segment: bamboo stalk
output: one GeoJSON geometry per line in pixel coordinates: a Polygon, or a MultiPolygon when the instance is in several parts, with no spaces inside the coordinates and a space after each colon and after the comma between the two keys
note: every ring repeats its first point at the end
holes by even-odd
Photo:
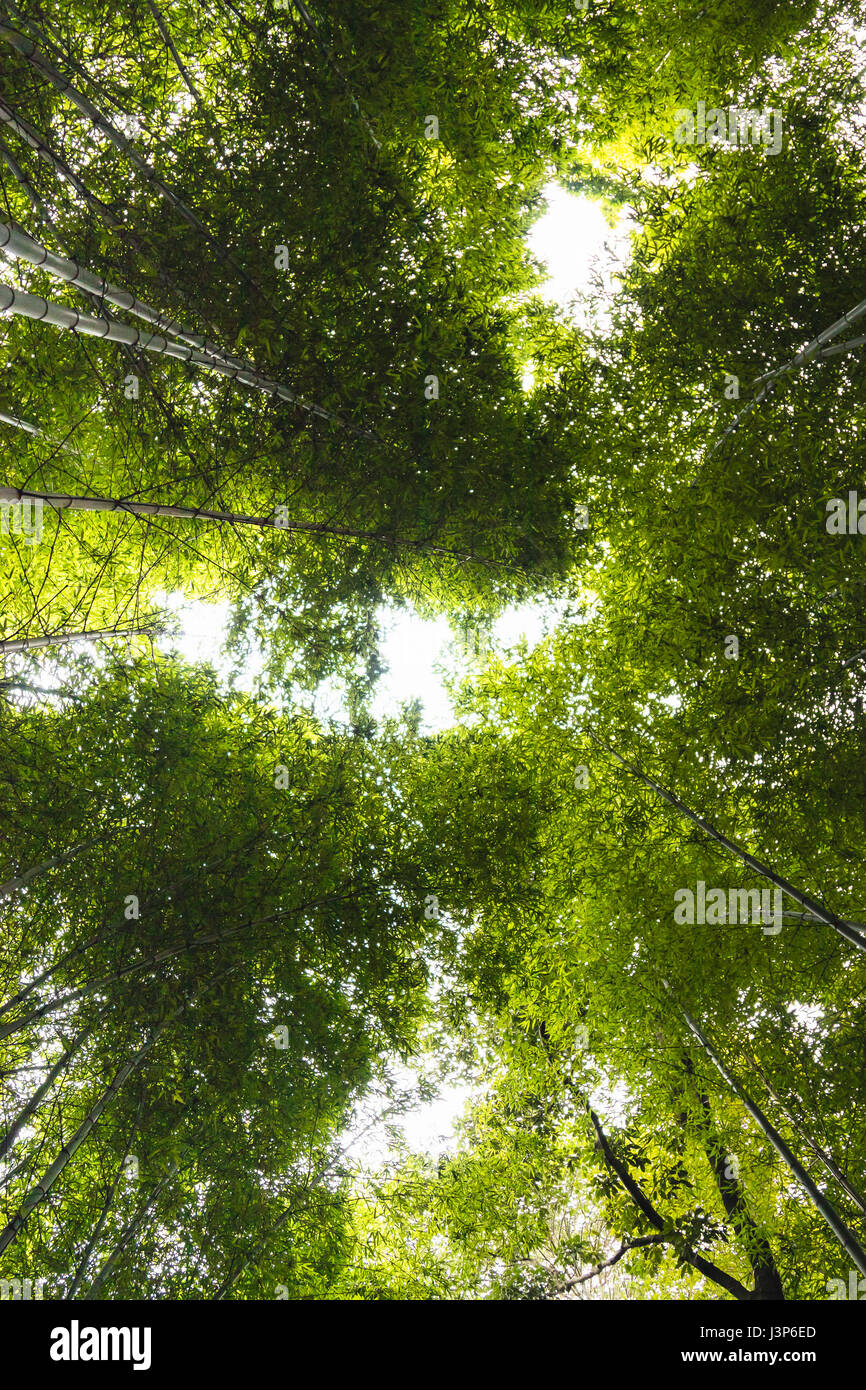
{"type": "MultiPolygon", "coordinates": [[[[57,1077],[69,1064],[95,1030],[95,1023],[80,1033],[70,1048],[66,1049],[56,1063],[51,1067],[47,1076],[15,1119],[8,1128],[0,1143],[0,1159],[3,1159],[13,1146],[21,1130],[38,1108],[42,1100],[50,1089],[57,1077]]],[[[106,1012],[105,1008],[98,1017],[103,1017],[106,1012]]]]}
{"type": "Polygon", "coordinates": [[[25,192],[34,209],[41,219],[47,223],[48,219],[43,202],[21,167],[3,141],[0,141],[0,157],[10,170],[16,181],[25,192]]]}
{"type": "Polygon", "coordinates": [[[381,145],[375,134],[372,126],[355,95],[347,79],[328,48],[319,35],[318,29],[303,0],[293,0],[294,6],[317,44],[321,49],[328,64],[335,73],[348,97],[355,114],[364,126],[369,138],[377,151],[381,151],[381,145]]]}
{"type": "Polygon", "coordinates": [[[148,5],[165,44],[188,90],[201,110],[212,137],[221,155],[225,159],[225,150],[213,117],[201,95],[196,87],[186,66],[181,58],[164,17],[153,0],[148,0],[148,5]]]}
{"type": "Polygon", "coordinates": [[[127,1246],[140,1227],[146,1216],[161,1192],[175,1176],[180,1165],[175,1160],[170,1166],[169,1171],[157,1185],[145,1202],[140,1205],[137,1211],[123,1230],[112,1253],[102,1266],[83,1296],[85,1300],[95,1299],[127,1246]]]}
{"type": "Polygon", "coordinates": [[[70,183],[88,207],[110,231],[123,230],[123,223],[119,223],[116,214],[105,204],[91,193],[70,167],[53,151],[42,136],[22,117],[17,114],[0,98],[0,121],[8,126],[49,165],[55,173],[70,183]]]}
{"type": "Polygon", "coordinates": [[[257,294],[267,302],[267,298],[259,286],[234,257],[213,235],[180,197],[159,176],[150,164],[139,155],[132,142],[41,54],[32,41],[9,25],[0,22],[0,37],[13,47],[90,121],[147,180],[189,225],[200,233],[212,246],[220,259],[228,263],[257,294]]]}
{"type": "Polygon", "coordinates": [[[517,568],[505,562],[491,560],[423,542],[390,537],[385,533],[311,522],[278,522],[273,518],[165,504],[136,502],[119,499],[81,497],[67,494],[31,491],[0,486],[0,503],[22,500],[41,500],[56,510],[105,511],[119,511],[144,516],[165,516],[179,519],[223,522],[233,525],[248,525],[292,533],[328,536],[388,543],[400,548],[440,555],[466,563],[476,562],[489,566],[511,570],[517,568]]]}
{"type": "Polygon", "coordinates": [[[0,313],[10,313],[50,324],[61,329],[99,338],[186,361],[277,397],[309,413],[329,420],[373,442],[380,442],[375,434],[359,430],[335,414],[316,404],[305,401],[286,386],[263,376],[256,371],[230,365],[230,360],[172,341],[160,334],[146,334],[110,316],[98,317],[88,315],[0,282],[0,313]]]}
{"type": "Polygon", "coordinates": [[[761,1067],[755,1059],[749,1059],[750,1064],[762,1081],[768,1093],[778,1106],[788,1121],[811,1150],[821,1161],[833,1177],[851,1199],[866,1216],[866,1201],[836,1163],[831,1154],[815,1141],[780,1098],[761,1067]]]}
{"type": "Polygon", "coordinates": [[[0,1030],[0,1039],[11,1036],[52,1013],[134,973],[153,967],[184,952],[232,939],[256,923],[249,922],[227,932],[211,934],[205,937],[183,942],[179,945],[156,952],[142,960],[123,966],[117,970],[64,995],[57,997],[28,1014],[5,1025],[0,1030]]]}
{"type": "Polygon", "coordinates": [[[22,888],[33,879],[53,868],[61,865],[67,862],[82,849],[87,847],[95,842],[96,837],[91,837],[58,856],[53,857],[34,866],[27,870],[22,874],[0,885],[0,901],[22,888]]]}
{"type": "Polygon", "coordinates": [[[132,1140],[141,1115],[142,1102],[139,1102],[139,1107],[126,1144],[124,1153],[112,1183],[108,1191],[99,1216],[78,1265],[72,1282],[66,1294],[67,1300],[73,1300],[83,1280],[92,1254],[98,1242],[112,1206],[120,1179],[125,1171],[126,1160],[129,1155],[132,1140]]]}
{"type": "MultiPolygon", "coordinates": [[[[134,1070],[143,1062],[164,1030],[185,1011],[187,1000],[182,1005],[165,1017],[131,1059],[121,1065],[112,1081],[85,1117],[74,1134],[45,1172],[41,1180],[25,1196],[18,1211],[0,1233],[0,1255],[20,1232],[30,1214],[49,1194],[58,1177],[85,1140],[107,1106],[134,1070]]],[[[233,967],[228,967],[205,984],[204,990],[212,987],[227,975],[233,967]]]]}
{"type": "Polygon", "coordinates": [[[775,383],[818,357],[825,357],[834,352],[846,351],[866,340],[862,338],[839,348],[829,350],[824,346],[848,327],[866,314],[866,298],[813,339],[788,362],[762,375],[752,383],[752,388],[761,387],[759,391],[735,417],[710,450],[707,459],[712,458],[723,442],[771,391],[775,383]]]}
{"type": "MultiPolygon", "coordinates": [[[[584,1103],[608,1166],[616,1175],[640,1212],[661,1233],[674,1235],[670,1224],[656,1208],[631,1173],[627,1165],[618,1159],[596,1113],[588,1101],[584,1098],[584,1103]]],[[[750,1299],[750,1292],[741,1282],[687,1244],[682,1246],[682,1258],[739,1300],[750,1299]]]]}
{"type": "MultiPolygon", "coordinates": [[[[105,929],[96,933],[70,949],[34,977],[13,996],[0,1005],[0,1017],[16,1005],[22,1002],[59,969],[98,943],[105,940],[107,936],[129,924],[125,917],[119,917],[107,925],[105,929]]],[[[171,894],[196,878],[200,872],[207,871],[225,863],[229,856],[223,855],[207,861],[176,880],[153,889],[153,897],[149,899],[146,908],[154,907],[153,899],[166,894],[171,894]]],[[[302,912],[331,900],[327,898],[302,903],[295,911],[302,912]]]]}
{"type": "Polygon", "coordinates": [[[173,1016],[169,1016],[151,1035],[134,1056],[120,1067],[111,1083],[88,1113],[75,1133],[43,1175],[42,1179],[25,1196],[19,1209],[0,1234],[0,1254],[16,1238],[31,1213],[48,1195],[60,1174],[85,1140],[105,1108],[120,1089],[128,1077],[145,1058],[173,1016]]]}
{"type": "MultiPolygon", "coordinates": [[[[50,274],[132,314],[207,355],[261,382],[269,381],[259,373],[253,363],[228,353],[202,335],[194,333],[138,299],[131,293],[93,274],[76,261],[51,252],[29,235],[0,221],[0,249],[6,256],[24,260],[45,270],[50,274]]],[[[332,420],[342,423],[337,416],[317,406],[317,412],[332,420]]],[[[292,393],[292,403],[305,404],[292,393]]]]}
{"type": "MultiPolygon", "coordinates": [[[[157,951],[144,959],[125,965],[105,976],[49,1001],[22,1018],[16,1019],[0,1028],[0,1039],[11,1036],[52,1013],[134,973],[154,966],[185,952],[232,940],[254,927],[261,926],[284,917],[298,915],[329,900],[325,898],[307,901],[293,908],[280,909],[263,917],[250,919],[224,932],[215,932],[157,951]]],[[[39,981],[34,981],[20,994],[3,1006],[3,1012],[31,991],[39,981]]],[[[100,938],[94,936],[81,948],[66,955],[67,960],[100,938]]],[[[43,973],[40,979],[44,979],[53,972],[53,968],[43,973]]]]}
{"type": "Polygon", "coordinates": [[[15,427],[34,436],[38,436],[42,433],[37,427],[14,416],[6,414],[5,412],[0,412],[0,421],[15,427]]]}
{"type": "Polygon", "coordinates": [[[866,950],[866,937],[854,927],[828,910],[762,863],[692,810],[674,794],[668,791],[646,774],[623,758],[611,745],[594,733],[591,729],[586,729],[594,742],[613,756],[627,771],[653,790],[676,809],[756,872],[767,879],[825,924],[829,925],[841,935],[862,950],[866,950]]]}
{"type": "MultiPolygon", "coordinates": [[[[160,629],[153,627],[122,629],[111,628],[62,633],[47,636],[16,639],[0,640],[0,654],[7,654],[54,645],[64,645],[69,642],[81,640],[92,640],[110,637],[129,637],[137,635],[155,636],[160,629]]],[[[4,896],[0,886],[0,898],[4,896]]]]}
{"type": "MultiPolygon", "coordinates": [[[[866,1253],[855,1235],[842,1220],[832,1205],[820,1191],[805,1169],[763,1112],[716,1054],[701,1030],[684,1006],[674,999],[675,1004],[687,1025],[721,1075],[755,1120],[761,1130],[813,1202],[815,1206],[861,1274],[866,1275],[866,1253]]],[[[672,992],[667,982],[661,981],[672,998],[672,992]]]]}

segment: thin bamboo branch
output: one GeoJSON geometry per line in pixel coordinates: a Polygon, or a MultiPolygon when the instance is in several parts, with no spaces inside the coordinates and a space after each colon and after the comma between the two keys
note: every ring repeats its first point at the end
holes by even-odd
{"type": "Polygon", "coordinates": [[[635,1238],[622,1243],[614,1255],[595,1266],[586,1273],[563,1282],[557,1286],[554,1292],[559,1293],[567,1292],[576,1286],[589,1281],[615,1265],[627,1254],[633,1250],[663,1243],[670,1243],[672,1237],[662,1232],[635,1238]]]}

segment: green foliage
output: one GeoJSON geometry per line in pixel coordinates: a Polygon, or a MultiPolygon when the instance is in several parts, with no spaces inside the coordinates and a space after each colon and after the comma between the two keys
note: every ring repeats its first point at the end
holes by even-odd
{"type": "MultiPolygon", "coordinates": [[[[0,683],[0,1073],[2,1081],[0,1268],[69,1298],[414,1299],[821,1299],[848,1272],[866,1211],[863,1038],[866,825],[861,534],[829,532],[826,507],[863,484],[864,348],[798,359],[801,349],[864,300],[864,81],[857,7],[842,0],[625,3],[322,0],[315,5],[6,0],[0,20],[0,219],[151,307],[165,336],[198,344],[193,362],[3,313],[2,484],[46,497],[41,540],[0,533],[0,640],[149,627],[165,591],[230,602],[235,675],[254,644],[263,666],[254,696],[151,648],[89,657],[70,642],[49,678],[40,652],[15,660],[0,683]],[[459,692],[456,727],[425,736],[417,708],[390,722],[372,719],[382,603],[489,625],[507,604],[557,604],[559,625],[537,648],[483,662],[459,692]],[[582,327],[544,302],[526,237],[552,179],[632,221],[631,254],[612,299],[582,327]],[[426,1060],[474,1091],[455,1143],[436,1160],[401,1143],[395,1120],[434,1084],[395,1075],[426,1060]],[[755,861],[794,889],[776,926],[679,921],[676,895],[703,883],[729,896],[768,886],[755,861]],[[779,111],[782,147],[677,144],[678,113],[698,106],[779,111]],[[351,726],[326,725],[294,702],[331,676],[344,682],[351,726]],[[378,1169],[353,1156],[372,1106],[388,1150],[378,1169]],[[821,1215],[827,1201],[854,1235],[845,1251],[821,1215]],[[132,511],[143,503],[225,515],[194,518],[132,511]],[[100,110],[97,125],[60,90],[69,82],[100,110]],[[802,896],[850,926],[847,936],[803,907],[802,896]],[[794,1170],[799,1159],[821,1191],[808,1200],[794,1170]],[[759,399],[761,378],[792,364],[759,399]]],[[[123,316],[107,299],[18,260],[3,280],[84,314],[123,316]]]]}

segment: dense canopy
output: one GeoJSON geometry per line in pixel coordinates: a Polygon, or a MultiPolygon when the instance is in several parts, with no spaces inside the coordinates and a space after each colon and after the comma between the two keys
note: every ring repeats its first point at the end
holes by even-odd
{"type": "Polygon", "coordinates": [[[866,278],[866,32],[857,0],[584,0],[114,0],[0,0],[0,1297],[106,1300],[825,1300],[866,1274],[866,562],[866,278]],[[380,713],[385,621],[394,611],[447,622],[463,639],[450,724],[431,724],[420,700],[380,713]],[[629,235],[618,275],[557,306],[528,238],[557,188],[629,235]],[[176,633],[180,611],[221,603],[228,652],[220,669],[183,655],[176,633]],[[400,1123],[439,1096],[469,1098],[448,1143],[410,1143],[400,1123]],[[503,614],[540,614],[544,636],[507,649],[492,637],[503,614]],[[322,713],[321,691],[337,692],[339,716],[322,713]]]}

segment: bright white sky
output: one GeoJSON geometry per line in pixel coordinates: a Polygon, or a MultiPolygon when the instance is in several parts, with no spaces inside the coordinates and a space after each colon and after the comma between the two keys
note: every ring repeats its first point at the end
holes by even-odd
{"type": "MultiPolygon", "coordinates": [[[[547,210],[535,223],[527,241],[532,252],[549,269],[549,278],[539,292],[586,327],[590,322],[583,306],[571,301],[589,290],[594,269],[602,274],[608,294],[616,267],[627,253],[628,230],[624,222],[615,230],[606,223],[600,205],[591,199],[573,196],[555,183],[546,189],[547,210]]],[[[459,668],[466,663],[453,646],[453,635],[446,620],[424,621],[409,612],[383,610],[382,659],[388,668],[381,679],[372,708],[377,717],[395,713],[403,703],[417,698],[423,707],[422,727],[427,733],[444,729],[453,722],[453,713],[439,670],[459,668]]],[[[222,653],[227,605],[186,602],[178,595],[165,604],[179,615],[182,631],[175,648],[187,661],[209,662],[225,675],[229,670],[222,653]]],[[[450,1086],[432,1103],[403,1118],[401,1126],[411,1149],[441,1152],[453,1141],[453,1126],[470,1095],[463,1086],[450,1086]]],[[[536,603],[506,610],[493,627],[494,646],[503,651],[525,638],[531,649],[554,623],[557,615],[536,603]]],[[[385,1155],[381,1140],[373,1130],[351,1151],[365,1163],[375,1165],[385,1155]]],[[[315,708],[320,717],[342,717],[337,692],[324,690],[318,693],[315,708]]],[[[237,682],[249,689],[256,671],[254,665],[237,682]]],[[[531,371],[524,377],[524,389],[531,389],[531,371]]]]}
{"type": "Polygon", "coordinates": [[[616,227],[608,226],[600,202],[594,199],[572,194],[560,185],[551,184],[544,190],[548,209],[535,223],[528,236],[529,250],[548,267],[549,279],[539,292],[566,312],[582,327],[589,328],[591,320],[586,306],[572,301],[590,291],[594,275],[600,275],[606,297],[612,293],[612,277],[628,256],[630,228],[626,217],[621,217],[616,227]]]}

